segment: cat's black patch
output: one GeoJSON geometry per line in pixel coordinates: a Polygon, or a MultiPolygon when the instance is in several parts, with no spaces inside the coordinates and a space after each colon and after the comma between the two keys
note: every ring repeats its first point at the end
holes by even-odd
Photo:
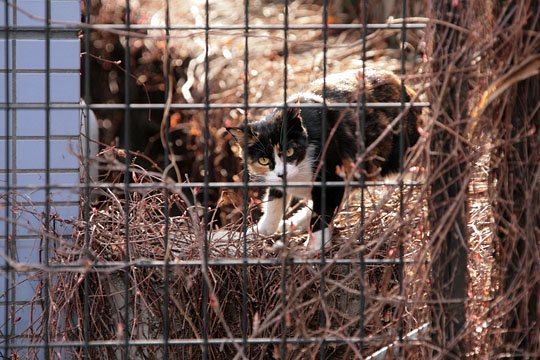
{"type": "Polygon", "coordinates": [[[268,191],[268,200],[279,199],[283,198],[283,191],[275,188],[269,188],[268,191]]]}

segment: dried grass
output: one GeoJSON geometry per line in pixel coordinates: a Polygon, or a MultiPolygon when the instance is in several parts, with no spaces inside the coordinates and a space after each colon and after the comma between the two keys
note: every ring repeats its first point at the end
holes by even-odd
{"type": "MultiPolygon", "coordinates": [[[[237,224],[208,232],[208,273],[205,277],[200,264],[204,237],[203,222],[196,208],[188,205],[176,194],[170,196],[169,203],[179,202],[185,211],[182,216],[165,218],[164,190],[155,189],[145,193],[133,192],[130,197],[129,224],[129,275],[122,269],[126,256],[124,201],[110,191],[104,208],[94,211],[88,224],[81,222],[74,243],[58,252],[54,262],[58,264],[87,263],[87,271],[79,274],[59,273],[55,282],[52,317],[65,319],[54,326],[50,326],[50,335],[83,341],[82,322],[85,317],[84,302],[88,301],[90,341],[118,339],[125,300],[124,276],[129,278],[130,332],[132,339],[160,339],[164,332],[163,285],[167,280],[170,305],[167,310],[170,339],[202,339],[203,322],[201,298],[205,285],[209,292],[209,302],[206,306],[209,314],[208,338],[242,338],[240,318],[243,289],[248,297],[245,304],[249,338],[278,338],[284,334],[281,323],[285,319],[287,336],[291,338],[332,337],[340,340],[365,334],[365,351],[372,351],[392,341],[397,335],[397,325],[401,320],[405,330],[414,328],[426,319],[418,316],[418,311],[405,315],[414,304],[400,301],[396,265],[370,265],[371,260],[398,259],[398,239],[406,239],[405,261],[413,261],[425,242],[427,224],[422,211],[411,211],[418,205],[419,192],[405,189],[408,210],[405,220],[399,217],[399,190],[380,188],[366,190],[363,247],[358,244],[351,235],[358,232],[358,192],[352,194],[349,207],[344,209],[336,223],[337,237],[335,249],[328,254],[322,266],[318,260],[304,256],[300,246],[293,246],[298,238],[291,238],[291,247],[276,250],[271,247],[271,239],[250,239],[247,258],[262,263],[255,266],[226,265],[242,259],[243,243],[237,224]],[[339,259],[358,259],[362,255],[367,264],[339,264],[339,259]],[[90,228],[89,249],[83,253],[86,225],[90,228]],[[168,270],[150,263],[168,260],[168,270]],[[169,229],[170,254],[165,244],[165,228],[169,229]],[[282,298],[282,282],[284,278],[287,295],[286,305],[282,298]],[[86,281],[89,290],[85,297],[84,286],[86,281]],[[296,262],[288,264],[287,259],[295,258],[296,262]],[[320,327],[321,315],[326,325],[320,327]],[[358,316],[363,306],[363,317],[358,316]],[[363,295],[366,303],[359,302],[363,295]]],[[[302,358],[316,356],[320,344],[289,345],[287,358],[302,358]]],[[[328,343],[326,352],[338,358],[348,358],[359,349],[352,344],[328,343]]],[[[130,357],[153,358],[163,356],[163,348],[158,346],[132,348],[130,357]]],[[[200,358],[200,346],[170,346],[170,356],[200,358]]],[[[251,345],[245,354],[249,358],[262,358],[278,349],[273,345],[251,345]]],[[[233,345],[209,348],[212,358],[231,358],[238,354],[233,345]]],[[[92,358],[114,358],[119,350],[112,347],[97,347],[90,350],[92,358]]],[[[154,178],[141,176],[138,180],[144,183],[154,178]]],[[[403,293],[415,297],[403,288],[403,293]]]]}

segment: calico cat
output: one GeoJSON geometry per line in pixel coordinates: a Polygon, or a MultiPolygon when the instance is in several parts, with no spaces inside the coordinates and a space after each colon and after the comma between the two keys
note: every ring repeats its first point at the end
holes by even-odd
{"type": "MultiPolygon", "coordinates": [[[[313,82],[307,91],[291,96],[288,104],[301,104],[302,108],[291,105],[286,109],[278,108],[264,118],[244,126],[227,128],[242,148],[247,150],[246,157],[250,179],[277,185],[268,188],[263,203],[263,215],[257,225],[258,234],[270,235],[285,228],[288,232],[292,227],[302,230],[312,229],[305,245],[311,250],[319,250],[331,246],[331,234],[329,226],[341,203],[344,193],[344,186],[326,187],[324,195],[322,186],[294,186],[294,182],[331,181],[343,181],[336,170],[348,163],[355,162],[361,139],[356,135],[361,120],[357,105],[346,108],[332,108],[332,103],[360,103],[365,80],[366,102],[401,102],[401,83],[398,77],[390,72],[378,70],[366,70],[363,77],[361,71],[353,71],[327,76],[325,86],[322,79],[313,82]],[[287,209],[293,197],[308,200],[308,205],[285,221],[283,200],[287,209]],[[287,181],[286,195],[282,192],[284,176],[287,181]],[[323,135],[323,116],[326,117],[326,127],[323,135]],[[321,105],[326,102],[326,111],[321,105]]],[[[399,170],[400,157],[399,147],[400,135],[397,124],[366,158],[364,166],[368,173],[377,172],[376,176],[384,176],[399,170]]],[[[366,148],[378,138],[400,112],[399,107],[366,108],[364,128],[364,139],[366,148]]],[[[404,145],[406,149],[415,144],[420,136],[417,129],[420,113],[418,108],[410,107],[403,119],[404,145]]],[[[415,93],[406,86],[404,101],[410,102],[415,93]]]]}

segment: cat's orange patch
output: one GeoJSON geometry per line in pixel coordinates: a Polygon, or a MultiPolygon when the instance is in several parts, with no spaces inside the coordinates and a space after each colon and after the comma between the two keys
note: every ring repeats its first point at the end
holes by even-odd
{"type": "Polygon", "coordinates": [[[259,138],[260,134],[256,132],[252,135],[248,136],[248,145],[252,146],[253,145],[259,141],[259,138]]]}
{"type": "Polygon", "coordinates": [[[256,161],[248,160],[248,168],[250,173],[258,175],[267,175],[269,171],[269,167],[260,164],[256,161]]]}

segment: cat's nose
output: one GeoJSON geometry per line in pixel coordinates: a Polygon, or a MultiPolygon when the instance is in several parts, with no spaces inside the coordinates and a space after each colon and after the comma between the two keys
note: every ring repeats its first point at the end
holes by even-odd
{"type": "Polygon", "coordinates": [[[277,174],[278,177],[283,178],[284,174],[277,174]]]}

